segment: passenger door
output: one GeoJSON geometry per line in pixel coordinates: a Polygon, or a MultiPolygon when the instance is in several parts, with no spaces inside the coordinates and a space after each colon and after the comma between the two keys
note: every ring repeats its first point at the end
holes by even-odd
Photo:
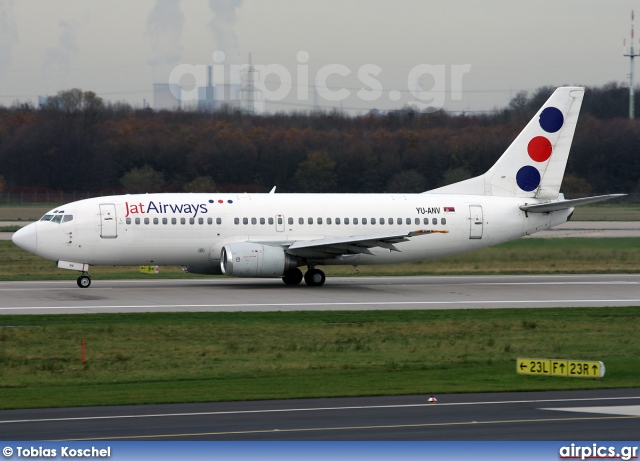
{"type": "Polygon", "coordinates": [[[470,205],[470,239],[482,239],[483,233],[483,211],[481,205],[470,205]]]}
{"type": "Polygon", "coordinates": [[[116,209],[115,204],[100,204],[101,238],[117,238],[117,230],[116,209]]]}

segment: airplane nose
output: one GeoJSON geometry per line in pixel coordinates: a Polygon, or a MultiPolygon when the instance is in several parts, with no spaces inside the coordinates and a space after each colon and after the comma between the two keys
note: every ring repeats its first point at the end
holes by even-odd
{"type": "Polygon", "coordinates": [[[37,223],[31,223],[15,232],[12,237],[13,243],[23,249],[32,253],[36,253],[37,243],[37,223]]]}

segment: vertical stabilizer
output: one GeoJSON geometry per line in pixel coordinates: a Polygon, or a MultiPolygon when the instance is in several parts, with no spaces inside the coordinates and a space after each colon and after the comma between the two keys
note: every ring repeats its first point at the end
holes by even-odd
{"type": "Polygon", "coordinates": [[[557,199],[565,169],[584,93],[584,87],[562,87],[557,89],[493,166],[484,175],[434,190],[429,193],[445,193],[537,198],[542,199],[557,199]]]}

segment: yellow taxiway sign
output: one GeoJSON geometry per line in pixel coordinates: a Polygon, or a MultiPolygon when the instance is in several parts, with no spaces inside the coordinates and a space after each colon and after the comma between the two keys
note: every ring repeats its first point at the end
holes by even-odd
{"type": "Polygon", "coordinates": [[[605,371],[605,367],[603,363],[599,361],[571,360],[565,359],[548,359],[526,358],[517,358],[517,374],[572,377],[589,378],[600,378],[604,377],[605,371]]]}

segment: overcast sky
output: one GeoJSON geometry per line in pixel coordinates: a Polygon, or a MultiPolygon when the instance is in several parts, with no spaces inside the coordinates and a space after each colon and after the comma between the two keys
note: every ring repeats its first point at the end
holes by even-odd
{"type": "MultiPolygon", "coordinates": [[[[629,59],[623,57],[623,39],[629,40],[632,8],[640,9],[640,0],[437,1],[421,0],[0,0],[0,104],[11,105],[15,100],[37,102],[38,95],[52,95],[63,89],[76,88],[93,91],[109,101],[125,101],[141,107],[144,100],[152,104],[152,83],[169,81],[169,72],[180,64],[204,66],[213,64],[212,54],[218,50],[227,53],[221,68],[233,75],[229,65],[247,63],[250,51],[255,65],[272,65],[258,74],[272,100],[267,102],[267,111],[309,109],[316,103],[321,107],[336,106],[348,110],[399,107],[420,97],[451,110],[474,111],[502,107],[520,90],[530,91],[544,85],[601,85],[608,82],[628,83],[629,59]],[[303,86],[320,74],[330,94],[316,98],[303,86]],[[293,82],[284,84],[280,80],[283,67],[291,76],[293,82]],[[435,100],[440,89],[446,89],[442,101],[435,100]]],[[[637,53],[640,30],[636,34],[635,45],[637,53]]],[[[193,81],[182,79],[187,86],[193,81]]]]}

